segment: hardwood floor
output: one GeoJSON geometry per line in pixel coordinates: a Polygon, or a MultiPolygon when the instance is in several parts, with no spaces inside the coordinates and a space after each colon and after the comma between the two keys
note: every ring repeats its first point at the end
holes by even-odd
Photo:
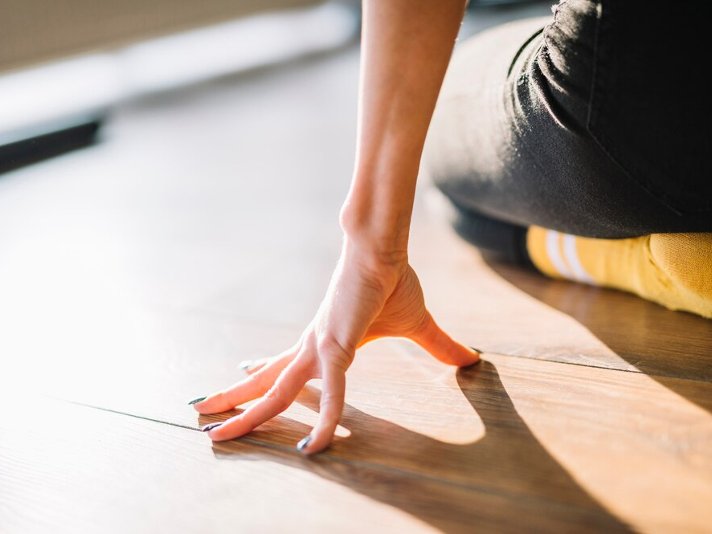
{"type": "Polygon", "coordinates": [[[457,338],[486,351],[482,364],[462,371],[443,366],[406,340],[384,340],[364,347],[348,374],[347,406],[334,445],[322,455],[306,460],[293,449],[317,419],[319,382],[311,383],[287,412],[240,440],[213,445],[198,429],[203,423],[228,417],[199,417],[185,402],[243,377],[239,361],[279,352],[294,341],[320,302],[339,249],[338,209],[349,182],[353,143],[357,55],[353,50],[284,69],[222,82],[117,110],[100,145],[0,177],[0,470],[0,532],[346,532],[599,531],[706,532],[712,523],[712,322],[665,309],[625,294],[544,279],[537,274],[487,261],[448,229],[437,196],[421,183],[412,232],[411,256],[436,319],[457,338]]]}

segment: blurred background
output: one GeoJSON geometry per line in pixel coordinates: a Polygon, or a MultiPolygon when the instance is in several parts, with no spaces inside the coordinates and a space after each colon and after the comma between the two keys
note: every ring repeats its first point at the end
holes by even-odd
{"type": "MultiPolygon", "coordinates": [[[[360,4],[358,0],[323,1],[307,0],[232,1],[214,0],[198,3],[175,0],[164,0],[148,3],[133,0],[117,3],[70,0],[51,2],[36,0],[2,0],[0,63],[0,172],[92,142],[109,111],[123,104],[159,93],[183,89],[212,80],[341,49],[356,42],[359,32],[360,4]],[[33,139],[32,146],[17,143],[33,139]]],[[[505,20],[542,13],[542,9],[522,0],[473,0],[469,6],[471,15],[462,29],[465,36],[505,20]]]]}
{"type": "MultiPolygon", "coordinates": [[[[106,367],[131,355],[140,367],[143,356],[194,343],[193,354],[211,351],[204,332],[191,340],[181,336],[190,317],[222,317],[234,321],[304,326],[317,308],[338,254],[340,238],[337,216],[350,179],[355,138],[360,20],[360,3],[347,1],[275,0],[173,0],[102,2],[91,0],[0,0],[0,326],[0,364],[11,364],[11,377],[23,368],[34,381],[40,365],[49,384],[62,375],[65,392],[74,375],[76,387],[89,387],[87,365],[106,367]],[[161,338],[161,323],[172,333],[161,338]]],[[[472,2],[462,28],[462,38],[511,19],[550,14],[550,2],[472,2]]],[[[127,365],[135,382],[137,369],[127,365]]]]}

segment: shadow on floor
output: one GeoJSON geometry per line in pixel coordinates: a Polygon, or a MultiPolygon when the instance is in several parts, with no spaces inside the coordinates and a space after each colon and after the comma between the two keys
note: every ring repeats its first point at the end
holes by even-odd
{"type": "Polygon", "coordinates": [[[486,263],[499,275],[515,287],[542,302],[570,316],[582,325],[623,359],[667,388],[712,413],[712,400],[707,393],[709,388],[695,387],[694,381],[712,382],[712,321],[689,313],[672,311],[627,293],[570,282],[548,279],[538,273],[520,267],[486,259],[486,263]]]}
{"type": "MultiPolygon", "coordinates": [[[[576,482],[541,445],[517,412],[501,382],[495,366],[486,360],[477,365],[457,372],[457,379],[462,392],[484,423],[486,433],[479,441],[464,445],[447,444],[367,414],[347,405],[340,423],[352,431],[351,437],[337,440],[328,452],[308,458],[281,446],[256,447],[239,440],[213,444],[216,457],[223,460],[267,460],[307,470],[407,513],[444,531],[500,530],[514,531],[526,524],[528,530],[629,531],[629,527],[612,515],[579,486],[576,482]]],[[[290,434],[289,442],[294,443],[311,430],[303,424],[280,417],[273,422],[282,428],[261,432],[290,434]]],[[[311,409],[318,411],[319,391],[308,385],[297,400],[311,409]]]]}

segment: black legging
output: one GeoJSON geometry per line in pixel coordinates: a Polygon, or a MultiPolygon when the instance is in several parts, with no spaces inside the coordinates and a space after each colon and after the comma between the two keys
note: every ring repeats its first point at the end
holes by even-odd
{"type": "Polygon", "coordinates": [[[535,225],[587,237],[618,238],[665,232],[712,232],[712,145],[709,133],[711,99],[700,76],[708,64],[704,10],[697,1],[663,2],[656,0],[565,0],[555,7],[553,19],[532,19],[507,24],[478,35],[457,50],[447,75],[427,139],[425,165],[435,183],[459,210],[458,229],[468,240],[486,249],[504,249],[517,260],[525,227],[535,225]]]}

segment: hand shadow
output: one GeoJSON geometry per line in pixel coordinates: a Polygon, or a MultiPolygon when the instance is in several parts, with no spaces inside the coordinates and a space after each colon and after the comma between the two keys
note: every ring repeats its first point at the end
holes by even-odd
{"type": "Polygon", "coordinates": [[[486,264],[505,280],[518,289],[544,303],[570,316],[582,325],[620,357],[667,388],[712,413],[712,397],[706,384],[696,384],[690,381],[712,382],[712,321],[686,312],[672,311],[661,306],[625,292],[546,278],[536,272],[497,261],[483,256],[486,264]]]}
{"type": "MultiPolygon", "coordinates": [[[[260,432],[253,432],[245,439],[213,444],[215,456],[223,460],[261,459],[300,468],[347,487],[373,499],[398,508],[444,531],[505,530],[630,531],[629,527],[612,515],[579,486],[576,482],[541,445],[518,414],[500,380],[495,365],[483,359],[480,364],[457,372],[457,381],[462,392],[485,425],[485,435],[476,442],[463,445],[448,444],[409,430],[346,405],[341,424],[353,432],[349,438],[339,439],[324,453],[306,459],[292,447],[255,439],[260,432]]],[[[311,430],[301,423],[280,417],[273,421],[279,434],[290,436],[288,442],[294,443],[311,430]]],[[[318,412],[319,390],[308,385],[299,396],[299,402],[318,412]]]]}

